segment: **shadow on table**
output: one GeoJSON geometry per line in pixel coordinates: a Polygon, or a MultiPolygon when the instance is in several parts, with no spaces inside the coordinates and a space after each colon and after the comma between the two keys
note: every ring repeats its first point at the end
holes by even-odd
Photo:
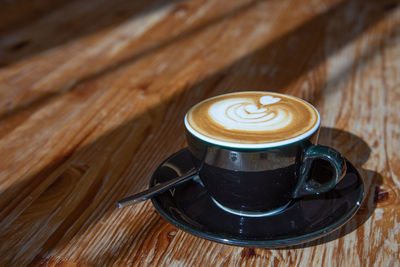
{"type": "Polygon", "coordinates": [[[80,38],[115,27],[131,19],[147,15],[175,2],[179,2],[183,0],[154,1],[156,0],[142,1],[116,0],[112,1],[91,0],[85,1],[49,0],[39,1],[20,0],[22,1],[3,1],[0,5],[0,49],[0,67],[6,66],[15,62],[80,38]]]}
{"type": "Polygon", "coordinates": [[[338,239],[354,231],[365,223],[372,215],[376,207],[377,203],[384,200],[379,197],[379,194],[384,194],[384,192],[380,192],[379,188],[382,184],[382,176],[378,173],[371,170],[363,169],[362,165],[367,162],[371,151],[367,143],[359,137],[349,132],[333,128],[322,127],[320,133],[319,143],[325,145],[333,147],[339,151],[354,165],[363,179],[365,188],[365,194],[363,202],[360,208],[353,218],[340,228],[329,234],[321,238],[302,244],[294,246],[290,246],[283,249],[298,248],[304,248],[322,244],[338,239]]]}
{"type": "MultiPolygon", "coordinates": [[[[374,3],[370,1],[356,0],[343,0],[295,28],[247,55],[240,58],[231,65],[210,76],[216,77],[225,76],[227,72],[242,64],[247,64],[247,58],[256,58],[260,60],[259,64],[274,62],[277,67],[273,76],[265,81],[265,86],[253,86],[251,81],[244,79],[230,88],[231,91],[242,90],[274,90],[279,91],[298,78],[304,73],[317,67],[327,58],[333,55],[375,25],[396,8],[398,3],[391,0],[386,0],[381,3],[374,3]],[[335,25],[334,20],[341,19],[349,10],[364,9],[365,17],[358,19],[353,19],[345,23],[348,31],[343,31],[343,26],[338,23],[333,31],[337,36],[337,45],[324,44],[322,39],[314,36],[322,36],[329,26],[335,25]],[[311,57],[308,62],[297,62],[296,52],[307,50],[311,57]],[[310,53],[310,49],[315,50],[310,53]],[[275,53],[276,49],[280,52],[275,53]],[[280,76],[280,79],[274,78],[280,76]]],[[[34,98],[0,114],[1,121],[23,113],[30,113],[45,105],[51,100],[73,90],[83,84],[95,80],[103,75],[117,71],[155,52],[175,44],[176,42],[190,38],[214,25],[218,24],[225,19],[231,18],[252,8],[261,2],[271,0],[255,0],[239,6],[219,16],[214,17],[202,23],[159,42],[153,43],[139,51],[128,54],[123,58],[109,64],[90,73],[83,77],[76,77],[75,85],[68,89],[70,85],[61,86],[60,89],[45,92],[42,96],[34,98]]],[[[126,8],[122,21],[118,20],[109,24],[94,22],[92,27],[87,30],[87,34],[104,27],[122,23],[125,20],[134,18],[161,8],[162,4],[155,4],[150,9],[140,5],[136,8],[126,8]]],[[[372,58],[380,48],[378,43],[369,46],[363,54],[356,60],[365,62],[372,58]]],[[[344,80],[349,75],[352,66],[346,66],[333,77],[330,82],[344,80]]],[[[126,3],[120,7],[115,6],[111,8],[107,6],[102,8],[109,8],[108,13],[116,12],[118,14],[121,10],[127,4],[125,0],[120,0],[126,3]]],[[[318,101],[321,96],[317,91],[314,95],[308,96],[308,101],[318,101]]],[[[68,39],[62,42],[83,36],[83,34],[74,33],[67,35],[68,39]]],[[[43,40],[38,40],[41,45],[49,45],[43,40]]],[[[325,87],[328,83],[318,85],[315,87],[325,87]]],[[[174,10],[179,10],[185,6],[177,6],[174,10]]],[[[16,58],[23,57],[17,53],[16,58]]],[[[41,52],[33,49],[33,53],[41,52]]]]}
{"type": "MultiPolygon", "coordinates": [[[[108,64],[81,77],[76,77],[76,81],[73,86],[68,85],[63,86],[59,89],[46,92],[39,96],[19,104],[11,109],[4,112],[0,112],[0,122],[24,114],[31,114],[37,109],[45,105],[55,98],[74,90],[79,85],[96,80],[98,78],[109,73],[115,72],[153,53],[175,44],[175,43],[192,37],[223,21],[225,19],[231,18],[248,10],[254,7],[261,2],[270,0],[254,0],[234,8],[218,16],[213,17],[206,21],[174,35],[169,35],[165,40],[161,40],[150,44],[139,51],[135,51],[128,53],[122,58],[108,64]]],[[[106,26],[108,27],[115,26],[122,23],[126,20],[144,16],[148,13],[154,12],[158,9],[164,7],[161,3],[148,7],[144,4],[123,9],[128,4],[133,2],[123,0],[125,5],[119,6],[114,5],[106,12],[111,14],[116,13],[117,15],[122,12],[124,20],[121,21],[121,18],[108,24],[105,21],[99,24],[94,20],[92,24],[88,23],[78,33],[74,32],[61,37],[68,39],[53,44],[40,39],[35,41],[40,44],[40,49],[33,49],[29,50],[25,53],[18,53],[20,49],[14,51],[12,49],[2,57],[0,53],[0,66],[9,64],[1,61],[2,60],[8,60],[10,61],[22,59],[26,56],[40,52],[53,46],[61,45],[64,42],[78,38],[97,30],[101,30],[106,26]],[[85,30],[88,24],[93,26],[85,30]]],[[[176,5],[171,13],[176,13],[186,8],[184,3],[176,5]]],[[[171,4],[182,0],[171,0],[164,2],[171,4]]],[[[106,3],[106,7],[100,5],[101,9],[109,7],[106,3]]],[[[20,43],[14,46],[21,47],[20,43]]],[[[55,36],[61,34],[57,32],[55,36]]],[[[57,38],[52,38],[52,40],[57,40],[57,38]]]]}

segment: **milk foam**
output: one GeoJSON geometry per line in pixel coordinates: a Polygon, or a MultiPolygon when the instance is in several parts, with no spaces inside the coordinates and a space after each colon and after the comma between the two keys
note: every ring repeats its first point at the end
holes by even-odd
{"type": "Polygon", "coordinates": [[[214,144],[232,147],[245,148],[263,148],[286,144],[298,141],[311,135],[316,132],[320,124],[320,117],[318,111],[310,104],[298,98],[292,96],[270,92],[251,91],[226,94],[214,97],[203,101],[192,107],[186,115],[185,120],[186,129],[193,135],[204,141],[214,144]]]}
{"type": "Polygon", "coordinates": [[[283,109],[271,110],[268,106],[280,101],[280,98],[276,98],[269,96],[264,96],[259,98],[258,104],[252,98],[239,98],[222,100],[211,105],[208,111],[210,118],[223,127],[229,130],[239,130],[257,132],[261,132],[283,128],[290,124],[293,118],[292,114],[283,109]]]}

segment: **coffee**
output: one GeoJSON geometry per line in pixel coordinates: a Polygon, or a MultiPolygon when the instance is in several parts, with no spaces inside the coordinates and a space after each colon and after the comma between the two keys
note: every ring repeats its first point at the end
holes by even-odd
{"type": "Polygon", "coordinates": [[[190,109],[187,114],[185,120],[186,127],[192,134],[205,141],[212,143],[223,145],[248,147],[260,145],[261,146],[276,145],[280,142],[293,142],[299,140],[312,133],[319,127],[320,119],[318,112],[312,105],[302,100],[295,97],[269,92],[262,92],[251,91],[247,92],[232,93],[214,97],[201,102],[190,109]]]}
{"type": "Polygon", "coordinates": [[[236,215],[252,217],[267,216],[281,212],[287,208],[294,199],[322,193],[331,190],[343,177],[346,172],[346,166],[345,159],[335,150],[329,147],[317,145],[320,122],[319,113],[311,104],[292,96],[268,92],[238,92],[210,98],[199,103],[189,110],[185,117],[186,136],[193,163],[197,171],[198,177],[217,206],[226,211],[236,215]],[[327,161],[332,171],[332,175],[321,180],[312,176],[315,160],[327,161]]]}

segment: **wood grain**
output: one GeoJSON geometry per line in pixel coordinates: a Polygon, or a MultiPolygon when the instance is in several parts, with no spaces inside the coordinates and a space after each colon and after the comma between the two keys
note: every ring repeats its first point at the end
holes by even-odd
{"type": "Polygon", "coordinates": [[[400,266],[399,250],[400,230],[400,154],[398,150],[400,146],[400,6],[398,0],[346,0],[184,1],[100,1],[19,1],[0,3],[0,89],[0,266],[40,265],[49,266],[159,265],[194,266],[252,266],[267,265],[278,266],[400,266]],[[167,223],[148,202],[120,210],[115,209],[115,202],[122,197],[146,188],[151,174],[162,160],[185,145],[183,118],[188,108],[203,99],[222,93],[241,90],[268,90],[296,95],[311,102],[319,109],[323,118],[320,143],[335,147],[354,163],[366,181],[366,198],[361,209],[353,219],[342,228],[329,236],[300,246],[277,250],[244,248],[219,244],[195,237],[167,223]]]}

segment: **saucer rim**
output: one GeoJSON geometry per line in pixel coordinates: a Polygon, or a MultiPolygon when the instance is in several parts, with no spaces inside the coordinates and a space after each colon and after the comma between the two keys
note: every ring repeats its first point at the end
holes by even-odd
{"type": "MultiPolygon", "coordinates": [[[[184,224],[176,220],[167,214],[164,210],[158,203],[155,197],[151,199],[153,205],[163,218],[175,226],[195,236],[219,243],[230,245],[245,247],[276,248],[288,247],[306,243],[323,237],[337,230],[353,218],[353,216],[357,213],[365,198],[365,184],[363,179],[357,169],[350,161],[346,159],[346,164],[352,165],[358,180],[360,183],[360,192],[357,199],[354,204],[354,206],[345,213],[339,220],[334,223],[330,224],[323,228],[307,234],[285,238],[266,240],[258,240],[240,239],[224,233],[218,235],[212,232],[196,229],[190,226],[184,224]]],[[[183,152],[189,149],[186,147],[174,153],[164,160],[156,169],[153,173],[148,186],[153,187],[156,172],[160,167],[178,154],[183,152]]],[[[187,182],[193,182],[191,180],[187,182]]],[[[275,215],[271,215],[272,218],[275,215]]]]}

